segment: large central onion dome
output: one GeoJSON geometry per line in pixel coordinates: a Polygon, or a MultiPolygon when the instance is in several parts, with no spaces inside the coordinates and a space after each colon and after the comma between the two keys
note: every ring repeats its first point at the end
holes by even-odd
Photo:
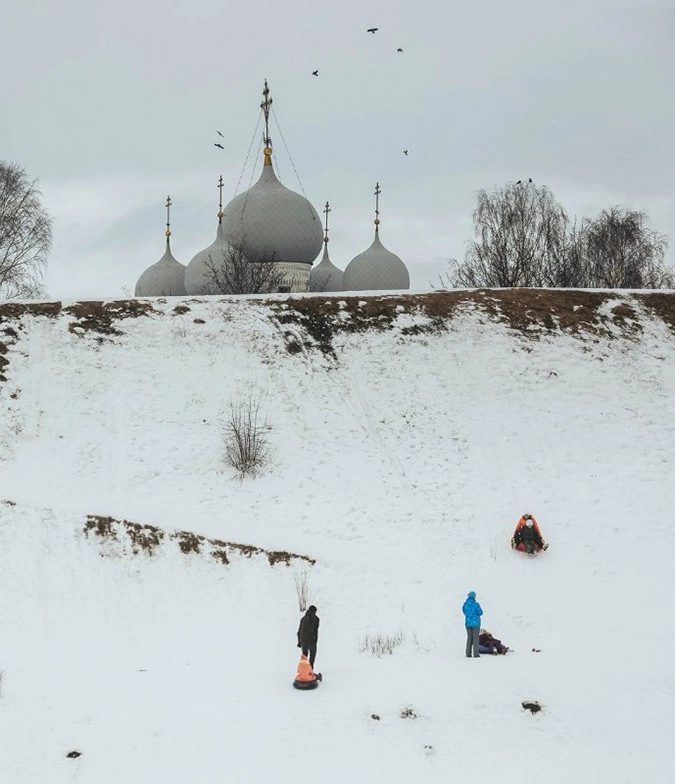
{"type": "Polygon", "coordinates": [[[258,181],[248,190],[234,198],[226,207],[223,222],[224,237],[231,245],[241,251],[252,261],[297,262],[311,264],[319,253],[322,243],[322,231],[321,222],[315,209],[307,199],[282,185],[277,178],[272,167],[270,146],[264,149],[265,159],[262,173],[258,181]]]}

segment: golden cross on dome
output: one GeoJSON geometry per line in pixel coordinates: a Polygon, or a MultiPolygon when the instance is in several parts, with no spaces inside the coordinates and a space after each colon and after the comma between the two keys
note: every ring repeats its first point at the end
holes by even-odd
{"type": "Polygon", "coordinates": [[[272,103],[273,102],[271,96],[269,98],[270,92],[267,80],[265,78],[263,93],[264,100],[262,101],[260,105],[264,115],[265,121],[265,133],[263,141],[266,147],[271,147],[271,140],[269,134],[269,116],[272,103]]]}
{"type": "Polygon", "coordinates": [[[170,208],[172,204],[170,197],[171,196],[167,196],[165,207],[167,212],[166,229],[165,234],[168,240],[171,234],[170,227],[170,208]]]}
{"type": "Polygon", "coordinates": [[[218,214],[219,220],[223,218],[222,201],[222,192],[224,184],[222,175],[220,175],[218,183],[219,195],[219,210],[218,214]]]}
{"type": "Polygon", "coordinates": [[[328,230],[329,232],[328,223],[328,213],[331,211],[329,206],[329,202],[327,200],[325,207],[323,211],[325,215],[324,243],[328,243],[328,230]]]}

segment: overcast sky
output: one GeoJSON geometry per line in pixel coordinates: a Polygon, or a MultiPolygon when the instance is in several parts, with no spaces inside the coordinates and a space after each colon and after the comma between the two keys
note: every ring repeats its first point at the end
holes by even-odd
{"type": "Polygon", "coordinates": [[[341,269],[373,241],[374,183],[380,182],[381,240],[409,266],[413,289],[427,288],[452,257],[461,257],[472,234],[471,214],[477,190],[528,177],[549,187],[571,215],[590,215],[613,204],[648,211],[654,228],[672,237],[667,260],[675,263],[675,0],[531,2],[483,0],[479,3],[376,1],[313,4],[297,1],[230,4],[204,0],[173,4],[151,0],[97,4],[87,0],[23,0],[3,9],[0,102],[0,159],[17,163],[40,181],[46,206],[56,223],[46,283],[54,298],[117,297],[133,287],[141,272],[164,254],[165,196],[172,195],[172,253],[184,264],[215,238],[219,174],[225,178],[224,202],[258,179],[262,163],[258,123],[264,78],[269,79],[274,113],[271,128],[277,174],[287,187],[305,193],[320,213],[327,199],[331,203],[329,252],[341,269]],[[218,129],[225,135],[224,152],[216,147],[218,129]]]}

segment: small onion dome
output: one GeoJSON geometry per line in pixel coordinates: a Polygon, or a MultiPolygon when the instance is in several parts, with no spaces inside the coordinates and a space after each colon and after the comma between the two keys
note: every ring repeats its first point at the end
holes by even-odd
{"type": "Polygon", "coordinates": [[[330,260],[326,243],[324,246],[324,252],[320,263],[310,271],[309,288],[310,292],[335,292],[343,290],[343,271],[336,267],[330,260]]]}
{"type": "Polygon", "coordinates": [[[184,279],[186,267],[175,259],[171,252],[169,239],[167,236],[166,250],[162,258],[143,272],[136,283],[135,290],[135,296],[142,297],[167,296],[181,296],[186,294],[184,279]]]}
{"type": "Polygon", "coordinates": [[[232,249],[224,238],[222,223],[219,221],[215,240],[211,245],[197,253],[188,264],[185,270],[185,292],[189,295],[203,295],[220,294],[223,292],[218,287],[216,279],[219,272],[223,268],[232,249]]]}
{"type": "Polygon", "coordinates": [[[407,268],[399,257],[385,248],[380,241],[378,232],[376,228],[374,241],[368,249],[354,258],[346,267],[343,278],[343,291],[408,289],[410,285],[410,276],[407,268]]]}
{"type": "Polygon", "coordinates": [[[271,163],[271,150],[265,148],[265,164],[259,180],[251,188],[235,197],[226,207],[223,222],[224,236],[231,245],[241,251],[253,261],[298,262],[312,264],[321,249],[322,239],[322,226],[317,212],[307,199],[287,188],[278,181],[271,163]]]}

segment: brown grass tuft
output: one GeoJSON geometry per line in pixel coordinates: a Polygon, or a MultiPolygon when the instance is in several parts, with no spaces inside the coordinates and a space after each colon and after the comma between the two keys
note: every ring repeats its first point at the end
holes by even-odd
{"type": "Polygon", "coordinates": [[[180,549],[184,554],[193,553],[197,554],[201,552],[201,548],[206,538],[188,531],[179,531],[171,536],[178,541],[178,545],[180,549]]]}
{"type": "Polygon", "coordinates": [[[144,300],[122,300],[109,302],[95,301],[82,301],[62,309],[76,319],[69,325],[68,329],[75,334],[82,335],[89,331],[108,336],[119,335],[123,333],[115,326],[114,322],[127,318],[135,318],[148,315],[155,311],[151,303],[144,300]]]}

